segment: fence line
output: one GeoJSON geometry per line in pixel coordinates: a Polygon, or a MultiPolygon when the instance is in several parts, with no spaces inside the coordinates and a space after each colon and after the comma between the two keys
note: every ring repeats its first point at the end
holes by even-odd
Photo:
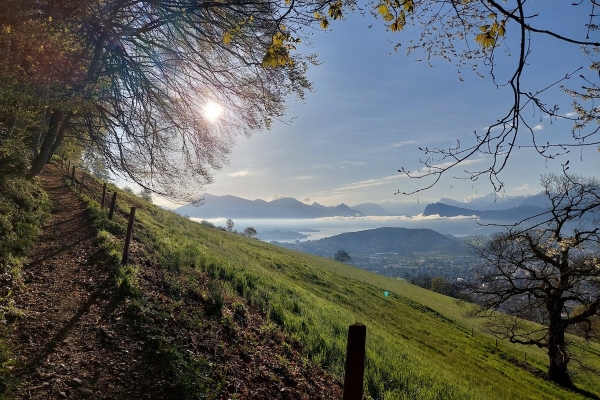
{"type": "MultiPolygon", "coordinates": [[[[366,325],[357,323],[349,326],[348,334],[345,375],[343,394],[343,400],[362,400],[363,395],[366,333],[366,325]]],[[[89,197],[97,201],[101,204],[101,209],[104,209],[105,202],[107,191],[107,182],[101,182],[96,178],[82,170],[81,177],[78,181],[76,174],[76,165],[69,160],[66,168],[68,177],[68,172],[72,168],[70,176],[71,186],[79,185],[79,193],[84,193],[89,197]]],[[[125,237],[122,258],[122,264],[125,265],[129,260],[129,249],[133,235],[133,230],[135,219],[136,207],[132,205],[128,217],[128,221],[127,232],[125,237]]],[[[112,220],[116,206],[117,190],[113,190],[110,208],[108,214],[108,219],[112,220]]],[[[63,158],[61,162],[64,167],[65,164],[63,158]]]]}
{"type": "MultiPolygon", "coordinates": [[[[81,168],[81,174],[79,179],[76,173],[77,169],[76,165],[69,160],[65,165],[65,160],[61,158],[61,163],[64,167],[66,164],[67,176],[70,180],[70,185],[76,189],[77,187],[80,194],[84,194],[101,204],[101,209],[104,209],[108,188],[107,183],[99,180],[81,168]]],[[[132,206],[128,215],[125,210],[119,210],[116,203],[117,195],[117,189],[113,190],[111,202],[108,213],[108,219],[113,220],[116,209],[125,218],[129,219],[128,227],[126,236],[124,240],[124,246],[122,259],[122,263],[127,264],[129,257],[129,249],[132,237],[133,227],[135,220],[135,213],[136,207],[132,206]]]]}

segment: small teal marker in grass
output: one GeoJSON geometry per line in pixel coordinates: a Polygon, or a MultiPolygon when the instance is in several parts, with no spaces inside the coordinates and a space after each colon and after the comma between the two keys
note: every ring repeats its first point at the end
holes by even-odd
{"type": "Polygon", "coordinates": [[[388,291],[384,291],[384,296],[387,297],[388,297],[389,294],[388,291]]]}

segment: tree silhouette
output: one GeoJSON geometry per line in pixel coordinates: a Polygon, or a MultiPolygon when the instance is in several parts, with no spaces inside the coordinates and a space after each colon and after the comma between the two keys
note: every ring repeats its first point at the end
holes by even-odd
{"type": "Polygon", "coordinates": [[[334,258],[336,261],[344,263],[348,263],[351,259],[350,255],[348,254],[346,250],[339,249],[336,253],[335,252],[334,258]]]}
{"type": "Polygon", "coordinates": [[[542,178],[542,184],[549,203],[549,210],[545,213],[506,229],[481,245],[475,247],[475,253],[481,261],[476,278],[467,284],[468,293],[480,307],[475,314],[488,318],[487,330],[496,336],[513,342],[547,349],[550,363],[547,378],[565,387],[573,386],[568,368],[571,357],[567,335],[567,329],[577,329],[583,337],[588,338],[595,334],[594,325],[596,316],[600,310],[600,260],[597,253],[600,240],[600,184],[596,179],[565,175],[549,175],[542,178]],[[537,322],[533,324],[525,320],[537,322]]]}
{"type": "Polygon", "coordinates": [[[253,237],[257,235],[257,231],[255,228],[251,227],[246,227],[244,231],[244,235],[248,237],[253,237]]]}

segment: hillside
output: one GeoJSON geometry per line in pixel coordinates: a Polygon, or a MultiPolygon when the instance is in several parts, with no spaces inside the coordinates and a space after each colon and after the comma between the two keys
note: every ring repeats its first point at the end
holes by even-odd
{"type": "MultiPolygon", "coordinates": [[[[156,208],[131,196],[117,208],[114,222],[108,221],[105,212],[86,196],[83,201],[62,181],[67,172],[48,167],[41,179],[54,205],[50,220],[22,272],[23,284],[16,288],[11,308],[3,308],[3,314],[10,323],[8,335],[13,356],[1,347],[0,399],[183,399],[210,396],[262,399],[340,399],[340,385],[321,368],[305,360],[297,345],[288,341],[257,309],[238,296],[224,293],[216,281],[198,270],[195,296],[182,296],[172,278],[176,275],[162,270],[146,256],[150,254],[137,242],[131,250],[132,263],[124,268],[120,264],[125,205],[134,204],[142,211],[157,212],[156,208]],[[116,234],[96,233],[91,225],[104,226],[116,234]],[[204,292],[212,295],[203,302],[204,292]]],[[[97,194],[97,186],[90,191],[88,186],[83,191],[91,196],[97,194]]],[[[129,196],[121,191],[119,197],[129,196]]]]}
{"type": "MultiPolygon", "coordinates": [[[[260,399],[340,398],[339,386],[328,375],[339,381],[343,375],[347,326],[359,320],[367,326],[366,394],[374,399],[585,399],[585,393],[600,393],[600,379],[594,375],[578,374],[574,381],[583,392],[564,391],[539,377],[547,362],[542,350],[499,342],[480,332],[480,321],[466,318],[467,305],[398,280],[390,279],[315,256],[281,248],[256,240],[206,227],[120,192],[116,220],[111,223],[94,199],[98,199],[97,190],[84,191],[89,218],[100,231],[96,242],[104,253],[104,265],[114,273],[114,280],[92,279],[99,263],[81,254],[79,259],[86,267],[77,267],[83,275],[68,279],[58,290],[66,300],[71,294],[67,287],[88,292],[88,300],[70,310],[65,322],[40,328],[36,333],[48,338],[38,344],[47,352],[65,354],[81,343],[82,353],[106,346],[116,350],[107,360],[82,359],[81,364],[39,357],[31,371],[30,389],[41,398],[43,393],[55,393],[65,381],[71,398],[105,398],[96,385],[105,381],[104,388],[125,398],[145,382],[157,385],[146,392],[148,398],[237,398],[260,399]],[[131,205],[138,206],[130,265],[119,266],[125,220],[131,205]],[[132,357],[151,373],[153,364],[164,374],[158,380],[144,380],[144,375],[127,375],[125,357],[132,357]],[[94,333],[93,340],[72,340],[67,337],[72,328],[94,333]],[[105,304],[103,295],[89,296],[103,287],[119,289],[105,304]],[[89,312],[99,312],[89,325],[78,323],[81,317],[89,312]],[[80,373],[76,380],[62,373],[62,364],[70,374],[80,373]],[[54,375],[43,369],[53,367],[54,375]]],[[[600,346],[587,344],[583,353],[580,346],[573,351],[593,366],[599,367],[600,346]]],[[[59,313],[61,299],[41,305],[59,313]]]]}

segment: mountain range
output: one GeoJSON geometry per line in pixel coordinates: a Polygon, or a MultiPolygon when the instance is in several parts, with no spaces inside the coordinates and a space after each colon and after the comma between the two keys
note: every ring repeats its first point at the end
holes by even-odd
{"type": "Polygon", "coordinates": [[[305,219],[340,216],[345,217],[365,216],[360,211],[353,209],[342,203],[336,206],[325,206],[315,202],[309,205],[292,198],[281,198],[270,201],[260,200],[249,200],[229,195],[219,196],[204,194],[202,204],[188,204],[176,209],[177,213],[191,217],[204,219],[213,218],[300,218],[305,219]]]}
{"type": "Polygon", "coordinates": [[[531,196],[497,197],[494,193],[464,202],[443,197],[439,202],[424,205],[419,205],[387,202],[382,205],[374,203],[362,203],[351,207],[343,203],[336,206],[325,206],[318,203],[307,204],[293,198],[286,197],[268,201],[259,199],[255,200],[250,200],[230,195],[219,196],[204,194],[202,203],[184,205],[176,210],[179,214],[201,219],[224,218],[261,219],[293,218],[308,219],[327,217],[350,217],[373,216],[417,215],[421,213],[425,216],[438,215],[442,217],[471,216],[477,216],[480,220],[502,222],[516,222],[528,217],[539,214],[547,210],[547,198],[542,194],[531,196]]]}
{"type": "Polygon", "coordinates": [[[544,194],[540,194],[532,196],[522,196],[503,198],[498,198],[491,194],[490,195],[475,199],[469,202],[461,202],[446,198],[442,198],[439,202],[428,204],[423,212],[423,216],[438,215],[442,217],[471,216],[475,216],[487,222],[514,223],[543,213],[547,211],[549,206],[548,199],[544,194]]]}

